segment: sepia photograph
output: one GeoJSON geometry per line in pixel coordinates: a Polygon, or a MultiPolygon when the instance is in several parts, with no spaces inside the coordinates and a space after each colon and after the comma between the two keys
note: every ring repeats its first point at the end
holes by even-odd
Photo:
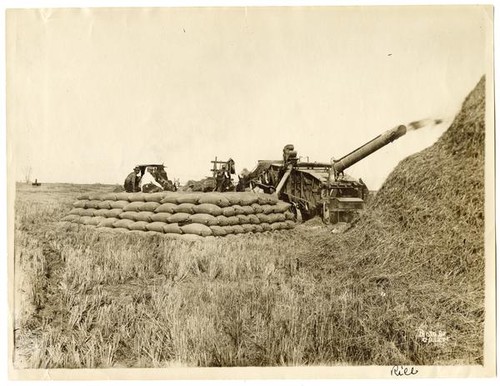
{"type": "Polygon", "coordinates": [[[399,6],[238,6],[6,9],[6,90],[9,308],[9,378],[17,379],[137,379],[186,379],[488,377],[496,376],[495,285],[493,5],[399,6]]]}

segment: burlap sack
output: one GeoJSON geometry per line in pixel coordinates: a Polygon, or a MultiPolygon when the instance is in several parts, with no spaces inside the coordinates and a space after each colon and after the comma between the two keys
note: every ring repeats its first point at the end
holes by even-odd
{"type": "Polygon", "coordinates": [[[250,222],[250,220],[247,215],[237,215],[236,218],[237,216],[239,220],[239,224],[241,225],[245,224],[249,224],[250,222]]]}
{"type": "Polygon", "coordinates": [[[148,223],[143,221],[136,221],[129,225],[129,229],[131,230],[142,231],[147,231],[147,227],[148,223]]]}
{"type": "Polygon", "coordinates": [[[122,209],[129,204],[129,202],[124,200],[120,200],[118,201],[112,201],[111,204],[111,208],[114,209],[122,209]]]}
{"type": "Polygon", "coordinates": [[[251,215],[247,215],[248,220],[249,218],[249,223],[254,224],[259,224],[260,222],[259,218],[254,214],[249,214],[251,215]]]}
{"type": "Polygon", "coordinates": [[[86,202],[89,200],[79,200],[73,203],[73,205],[74,208],[82,208],[82,209],[86,208],[86,202]]]}
{"type": "Polygon", "coordinates": [[[157,192],[155,193],[150,193],[145,196],[145,201],[148,202],[152,202],[161,203],[162,199],[166,197],[168,194],[168,192],[157,192]]]}
{"type": "Polygon", "coordinates": [[[168,220],[169,223],[186,223],[189,219],[191,215],[190,215],[186,213],[175,213],[170,216],[168,220]]]}
{"type": "Polygon", "coordinates": [[[71,209],[69,213],[69,215],[75,215],[80,216],[85,209],[78,207],[71,209]]]}
{"type": "Polygon", "coordinates": [[[158,202],[144,202],[140,207],[140,211],[145,211],[154,212],[160,205],[160,203],[158,202]]]}
{"type": "Polygon", "coordinates": [[[179,195],[177,192],[171,192],[171,193],[166,195],[160,202],[161,204],[168,203],[174,204],[178,204],[177,199],[179,195]]]}
{"type": "Polygon", "coordinates": [[[162,233],[164,233],[164,227],[166,224],[162,222],[152,222],[147,224],[146,228],[148,231],[152,231],[162,233]]]}
{"type": "Polygon", "coordinates": [[[225,226],[221,227],[223,230],[224,233],[225,231],[226,236],[230,236],[235,234],[234,233],[232,226],[225,226]]]}
{"type": "Polygon", "coordinates": [[[238,194],[240,199],[239,204],[243,206],[246,206],[251,205],[258,202],[258,198],[259,198],[257,194],[252,192],[239,192],[238,194]]]}
{"type": "Polygon", "coordinates": [[[96,209],[98,210],[94,210],[93,216],[101,216],[106,217],[106,216],[108,213],[110,209],[96,209]]]}
{"type": "Polygon", "coordinates": [[[137,221],[137,217],[138,212],[128,211],[124,211],[126,212],[122,212],[119,216],[120,219],[126,219],[134,221],[137,221]]]}
{"type": "Polygon", "coordinates": [[[190,203],[182,203],[178,205],[177,206],[175,209],[175,213],[185,213],[192,214],[194,213],[193,209],[195,205],[196,204],[190,203]]]}
{"type": "Polygon", "coordinates": [[[230,217],[236,215],[236,211],[234,207],[233,206],[229,206],[222,209],[222,215],[228,217],[230,217]]]}
{"type": "Polygon", "coordinates": [[[133,202],[145,202],[146,196],[151,193],[146,193],[139,192],[135,193],[128,193],[128,201],[133,202]]]}
{"type": "Polygon", "coordinates": [[[116,200],[119,201],[125,201],[129,202],[128,197],[129,199],[129,193],[125,192],[121,192],[116,194],[116,200]]]}
{"type": "Polygon", "coordinates": [[[115,218],[106,218],[102,220],[101,220],[97,227],[101,227],[112,228],[114,223],[117,221],[120,221],[115,218]]]}
{"type": "Polygon", "coordinates": [[[201,236],[208,236],[212,235],[212,230],[207,226],[202,224],[194,223],[192,224],[185,225],[181,227],[183,234],[195,234],[201,236]]]}
{"type": "Polygon", "coordinates": [[[118,218],[119,216],[123,211],[122,209],[111,209],[103,216],[110,218],[115,217],[113,218],[118,218]]]}
{"type": "Polygon", "coordinates": [[[90,209],[99,209],[99,204],[102,202],[99,200],[90,200],[85,202],[85,208],[90,209]]]}
{"type": "Polygon", "coordinates": [[[116,193],[112,193],[106,193],[102,195],[102,200],[116,201],[117,200],[116,193]]]}
{"type": "Polygon", "coordinates": [[[82,210],[80,215],[83,216],[94,216],[94,214],[96,211],[96,209],[86,209],[82,210]]]}
{"type": "Polygon", "coordinates": [[[235,215],[239,215],[246,214],[246,212],[241,205],[236,204],[231,207],[235,210],[234,211],[235,215]]]}
{"type": "Polygon", "coordinates": [[[94,217],[93,217],[85,223],[87,224],[85,225],[91,225],[96,226],[105,218],[100,216],[96,216],[94,217]]]}
{"type": "Polygon", "coordinates": [[[177,198],[177,203],[180,204],[188,203],[189,204],[198,204],[200,197],[201,193],[195,192],[197,193],[180,193],[177,198]]]}
{"type": "Polygon", "coordinates": [[[255,226],[253,224],[249,224],[250,223],[246,224],[242,224],[241,226],[243,229],[245,233],[253,233],[255,229],[255,226]]]}
{"type": "Polygon", "coordinates": [[[238,225],[240,224],[240,220],[238,216],[232,216],[230,217],[226,217],[226,224],[230,226],[234,225],[238,225]]]}
{"type": "Polygon", "coordinates": [[[100,209],[111,209],[112,207],[112,202],[114,202],[115,201],[103,200],[105,201],[101,201],[97,204],[97,208],[100,209]]]}
{"type": "Polygon", "coordinates": [[[286,216],[282,213],[273,213],[268,215],[269,221],[271,223],[279,222],[283,222],[286,221],[286,216]]]}
{"type": "Polygon", "coordinates": [[[130,203],[122,209],[124,210],[122,211],[137,211],[137,212],[141,210],[142,206],[145,203],[142,201],[135,201],[130,203]]]}
{"type": "Polygon", "coordinates": [[[217,193],[213,192],[215,193],[204,193],[200,195],[198,202],[200,204],[212,204],[217,206],[223,208],[230,206],[230,202],[229,201],[223,194],[224,193],[217,193]]]}
{"type": "Polygon", "coordinates": [[[240,225],[235,225],[231,226],[233,232],[232,233],[236,234],[240,234],[245,233],[245,232],[242,226],[240,225]]]}
{"type": "Polygon", "coordinates": [[[280,201],[274,205],[273,208],[273,212],[276,213],[283,213],[289,210],[291,206],[291,204],[286,202],[280,201]]]}
{"type": "Polygon", "coordinates": [[[205,203],[205,204],[196,205],[192,208],[194,213],[198,213],[209,214],[213,216],[218,216],[222,214],[223,212],[222,208],[216,205],[212,204],[205,203]]]}
{"type": "Polygon", "coordinates": [[[263,215],[264,214],[270,214],[274,213],[274,209],[272,205],[266,204],[265,205],[261,205],[263,215]]]}
{"type": "Polygon", "coordinates": [[[262,223],[260,224],[264,232],[269,231],[273,230],[272,229],[269,223],[262,223]]]}
{"type": "Polygon", "coordinates": [[[215,236],[225,236],[227,233],[225,229],[225,227],[214,225],[213,225],[209,227],[212,231],[212,234],[215,236]]]}
{"type": "Polygon", "coordinates": [[[279,230],[283,229],[283,226],[281,222],[274,222],[270,224],[270,226],[273,231],[275,230],[279,230]]]}
{"type": "Polygon", "coordinates": [[[242,210],[244,211],[244,214],[248,215],[256,213],[255,212],[253,207],[248,205],[244,205],[246,206],[242,206],[242,210]]]}
{"type": "Polygon", "coordinates": [[[264,213],[260,213],[256,214],[256,215],[259,220],[259,223],[268,223],[270,222],[269,215],[263,214],[264,213]]]}
{"type": "Polygon", "coordinates": [[[218,223],[217,218],[209,214],[203,213],[199,213],[191,215],[189,219],[194,223],[196,223],[203,224],[208,226],[213,225],[218,225],[218,223]]]}
{"type": "Polygon", "coordinates": [[[79,223],[83,225],[91,225],[89,224],[92,219],[92,217],[88,216],[81,216],[79,219],[79,223]]]}
{"type": "Polygon", "coordinates": [[[164,224],[163,229],[164,233],[169,234],[182,234],[182,230],[181,229],[177,223],[173,223],[171,224],[164,224]]]}
{"type": "Polygon", "coordinates": [[[160,222],[167,223],[169,218],[173,215],[170,213],[155,213],[151,215],[151,218],[152,222],[160,222]]]}
{"type": "Polygon", "coordinates": [[[241,203],[241,193],[239,192],[226,192],[224,193],[223,193],[225,198],[229,201],[230,205],[240,205],[241,203]]]}
{"type": "Polygon", "coordinates": [[[255,203],[251,205],[253,209],[253,213],[255,214],[264,212],[263,211],[263,210],[260,204],[256,203],[255,203]]]}
{"type": "Polygon", "coordinates": [[[152,222],[152,217],[154,213],[149,211],[142,211],[137,213],[136,214],[136,221],[152,222]]]}
{"type": "Polygon", "coordinates": [[[113,226],[114,228],[118,228],[127,229],[128,231],[130,225],[134,223],[134,221],[127,219],[121,219],[114,222],[113,226]]]}
{"type": "Polygon", "coordinates": [[[258,202],[261,205],[270,204],[268,205],[273,205],[277,203],[278,202],[278,198],[274,195],[262,193],[257,193],[258,199],[257,203],[258,202]]]}
{"type": "Polygon", "coordinates": [[[221,215],[216,217],[218,225],[220,226],[224,226],[229,225],[227,218],[226,216],[221,215]]]}
{"type": "Polygon", "coordinates": [[[263,232],[263,228],[261,224],[254,224],[254,232],[257,233],[263,232]]]}
{"type": "Polygon", "coordinates": [[[175,208],[176,210],[177,205],[172,203],[164,203],[160,205],[154,210],[157,213],[168,213],[172,214],[175,213],[175,208]]]}

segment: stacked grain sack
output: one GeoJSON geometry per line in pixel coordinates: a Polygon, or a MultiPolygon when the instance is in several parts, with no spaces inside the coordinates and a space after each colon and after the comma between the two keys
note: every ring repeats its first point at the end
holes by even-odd
{"type": "Polygon", "coordinates": [[[233,234],[250,233],[289,229],[295,227],[294,215],[291,211],[291,205],[278,199],[272,195],[247,192],[241,193],[202,193],[163,192],[159,193],[115,193],[88,195],[83,195],[78,198],[69,214],[62,221],[94,226],[101,228],[113,228],[128,231],[150,231],[169,234],[192,234],[202,236],[223,236],[233,234]]]}

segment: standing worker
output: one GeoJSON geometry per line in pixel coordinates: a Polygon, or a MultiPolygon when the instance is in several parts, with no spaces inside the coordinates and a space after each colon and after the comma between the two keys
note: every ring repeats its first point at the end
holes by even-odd
{"type": "Polygon", "coordinates": [[[230,159],[226,164],[222,164],[221,168],[216,173],[216,184],[215,191],[221,192],[234,191],[235,189],[231,175],[234,170],[234,161],[230,159]]]}
{"type": "Polygon", "coordinates": [[[141,177],[139,174],[140,170],[140,168],[136,166],[133,170],[126,178],[124,183],[124,187],[126,192],[138,192],[140,191],[140,187],[141,177]]]}

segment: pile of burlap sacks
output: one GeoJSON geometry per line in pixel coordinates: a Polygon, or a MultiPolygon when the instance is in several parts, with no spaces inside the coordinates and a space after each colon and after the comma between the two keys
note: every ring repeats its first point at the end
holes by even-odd
{"type": "Polygon", "coordinates": [[[251,192],[211,193],[163,192],[159,193],[116,193],[81,195],[70,212],[62,221],[104,228],[112,228],[127,231],[149,231],[177,235],[189,234],[203,236],[224,236],[234,234],[261,232],[291,229],[295,226],[295,217],[289,204],[272,195],[251,192]]]}

